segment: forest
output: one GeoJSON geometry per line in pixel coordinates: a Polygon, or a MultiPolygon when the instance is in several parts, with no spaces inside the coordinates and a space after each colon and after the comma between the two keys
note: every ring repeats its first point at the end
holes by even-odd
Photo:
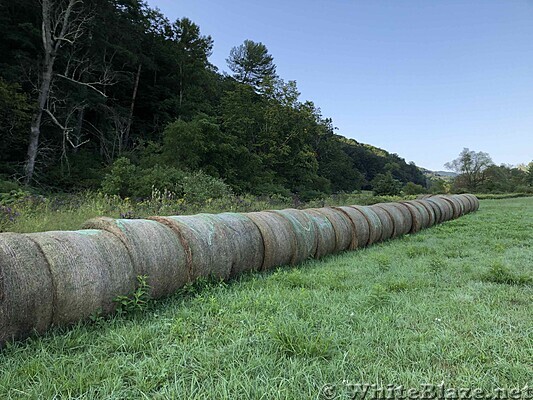
{"type": "Polygon", "coordinates": [[[411,189],[424,191],[429,183],[418,167],[397,155],[340,135],[331,120],[311,101],[301,99],[296,82],[278,77],[274,58],[263,43],[249,40],[236,44],[227,57],[229,73],[222,72],[208,61],[215,41],[188,17],[172,21],[142,0],[42,0],[4,0],[0,5],[0,172],[1,192],[24,186],[47,192],[73,192],[83,190],[98,190],[123,196],[147,197],[155,189],[181,193],[185,181],[205,182],[210,188],[225,187],[237,194],[296,196],[306,201],[328,194],[386,187],[386,191],[398,192],[409,183],[411,189]]]}

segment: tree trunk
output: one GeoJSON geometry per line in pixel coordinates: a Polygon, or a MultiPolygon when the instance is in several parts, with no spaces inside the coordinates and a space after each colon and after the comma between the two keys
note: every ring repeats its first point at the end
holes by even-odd
{"type": "Polygon", "coordinates": [[[37,108],[32,116],[31,123],[29,141],[27,154],[27,158],[24,169],[25,175],[24,182],[26,185],[30,184],[34,174],[35,168],[35,163],[37,155],[39,143],[41,123],[42,117],[49,94],[51,83],[55,57],[47,57],[45,69],[43,74],[38,97],[37,108]]]}
{"type": "Polygon", "coordinates": [[[136,97],[138,89],[139,84],[142,65],[143,64],[139,63],[136,75],[133,92],[127,124],[124,135],[123,140],[120,147],[120,151],[128,145],[129,139],[133,116],[136,97]]]}

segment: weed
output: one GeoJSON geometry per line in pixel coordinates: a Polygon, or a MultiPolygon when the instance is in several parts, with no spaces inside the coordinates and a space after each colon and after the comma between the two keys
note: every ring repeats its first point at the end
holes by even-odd
{"type": "Polygon", "coordinates": [[[118,296],[113,300],[117,305],[116,310],[117,314],[122,315],[143,311],[148,307],[151,298],[149,293],[150,287],[147,281],[148,277],[145,275],[139,275],[137,279],[138,284],[136,289],[131,294],[118,296]]]}
{"type": "Polygon", "coordinates": [[[495,262],[486,273],[482,275],[482,281],[500,284],[517,285],[529,285],[533,284],[533,277],[523,274],[517,274],[513,272],[501,262],[495,262]]]}

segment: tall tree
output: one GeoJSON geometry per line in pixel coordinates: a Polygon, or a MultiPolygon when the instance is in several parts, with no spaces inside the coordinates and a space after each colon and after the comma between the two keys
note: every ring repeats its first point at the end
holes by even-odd
{"type": "Polygon", "coordinates": [[[460,174],[459,179],[464,179],[464,184],[468,190],[475,190],[485,179],[484,171],[490,166],[494,164],[489,154],[484,152],[478,152],[472,151],[467,148],[464,148],[459,155],[459,157],[445,164],[446,168],[454,171],[460,174]]]}
{"type": "Polygon", "coordinates": [[[264,82],[276,77],[276,67],[274,64],[272,55],[269,54],[266,46],[260,42],[254,42],[250,40],[245,40],[244,43],[231,49],[229,58],[226,60],[229,68],[233,71],[235,79],[242,83],[249,84],[255,88],[260,89],[264,82]]]}

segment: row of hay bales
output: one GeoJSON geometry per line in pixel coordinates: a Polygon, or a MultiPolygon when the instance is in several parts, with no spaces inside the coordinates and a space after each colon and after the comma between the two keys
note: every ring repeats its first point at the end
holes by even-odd
{"type": "Polygon", "coordinates": [[[246,271],[267,270],[282,265],[300,263],[309,258],[319,258],[332,253],[356,249],[423,229],[476,210],[480,204],[475,196],[467,195],[435,196],[426,199],[362,206],[329,207],[300,210],[292,209],[245,213],[200,214],[192,216],[155,217],[148,219],[122,219],[100,218],[88,221],[80,231],[58,231],[27,234],[0,233],[0,345],[11,338],[22,338],[33,332],[43,332],[53,325],[68,325],[99,312],[106,314],[114,311],[116,296],[129,294],[135,289],[138,275],[147,275],[153,298],[169,295],[187,283],[201,277],[231,278],[246,271]]]}

